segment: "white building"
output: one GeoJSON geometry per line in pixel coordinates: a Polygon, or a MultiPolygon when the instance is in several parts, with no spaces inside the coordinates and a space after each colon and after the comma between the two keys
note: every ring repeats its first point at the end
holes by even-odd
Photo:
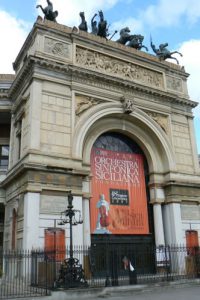
{"type": "Polygon", "coordinates": [[[0,75],[0,146],[1,154],[0,177],[1,181],[0,190],[0,243],[6,248],[19,248],[28,249],[47,246],[51,241],[51,233],[56,229],[57,243],[69,242],[69,233],[67,225],[61,228],[56,220],[60,218],[60,212],[67,208],[67,191],[71,190],[74,197],[73,206],[80,210],[84,221],[82,225],[74,227],[74,244],[81,245],[101,242],[105,235],[95,229],[98,212],[97,203],[100,194],[104,194],[110,208],[107,219],[101,223],[101,228],[110,230],[111,242],[150,244],[162,245],[167,244],[186,244],[186,239],[194,235],[198,243],[200,232],[200,172],[193,125],[192,109],[198,104],[189,98],[187,87],[187,74],[183,67],[166,61],[160,62],[157,57],[84,32],[74,32],[72,28],[38,18],[26,40],[14,63],[15,75],[0,75]],[[9,146],[9,164],[7,173],[8,151],[9,146]],[[2,220],[5,211],[4,225],[2,220]]]}

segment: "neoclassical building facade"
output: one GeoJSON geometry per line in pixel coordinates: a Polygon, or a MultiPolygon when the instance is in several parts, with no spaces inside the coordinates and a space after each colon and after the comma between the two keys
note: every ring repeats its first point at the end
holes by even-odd
{"type": "Polygon", "coordinates": [[[183,67],[166,61],[161,62],[154,56],[99,37],[52,22],[38,18],[26,40],[14,63],[15,75],[0,75],[0,125],[2,129],[0,135],[1,163],[0,176],[1,182],[0,189],[1,245],[6,249],[22,249],[43,248],[48,244],[52,231],[58,235],[58,243],[69,244],[69,227],[58,225],[61,212],[67,208],[67,191],[71,191],[74,197],[73,206],[82,212],[83,224],[73,228],[74,245],[87,245],[100,241],[109,234],[111,242],[151,244],[159,245],[186,244],[192,235],[198,244],[200,233],[200,171],[194,131],[192,109],[198,104],[189,98],[187,87],[187,74],[183,67]],[[100,200],[104,201],[104,213],[100,208],[100,200]]]}

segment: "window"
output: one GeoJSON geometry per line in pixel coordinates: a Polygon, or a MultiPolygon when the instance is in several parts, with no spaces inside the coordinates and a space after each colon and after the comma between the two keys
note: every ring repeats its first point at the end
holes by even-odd
{"type": "Polygon", "coordinates": [[[9,154],[9,146],[7,145],[0,145],[0,169],[6,169],[8,168],[9,154]]]}

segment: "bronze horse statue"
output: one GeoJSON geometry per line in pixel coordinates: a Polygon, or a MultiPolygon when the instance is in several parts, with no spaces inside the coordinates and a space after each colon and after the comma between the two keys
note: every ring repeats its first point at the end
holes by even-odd
{"type": "Polygon", "coordinates": [[[153,43],[151,38],[151,47],[154,52],[158,58],[162,61],[168,59],[172,59],[176,61],[178,65],[179,63],[179,62],[177,58],[173,57],[172,56],[172,55],[177,53],[178,54],[182,57],[183,56],[180,52],[176,51],[172,51],[172,52],[167,49],[168,43],[160,44],[158,49],[157,47],[156,49],[156,47],[153,43]]]}
{"type": "Polygon", "coordinates": [[[139,34],[137,35],[132,35],[130,40],[128,44],[126,45],[133,48],[137,50],[141,50],[142,48],[146,48],[145,49],[148,53],[148,48],[144,45],[143,44],[144,36],[143,36],[139,34]]]}
{"type": "Polygon", "coordinates": [[[117,40],[115,41],[117,42],[124,45],[129,41],[130,41],[130,35],[131,37],[130,33],[129,35],[130,31],[129,27],[124,27],[126,28],[122,28],[119,33],[120,34],[120,38],[117,40]]]}
{"type": "Polygon", "coordinates": [[[125,27],[120,30],[120,38],[115,42],[117,42],[124,45],[128,42],[127,46],[131,47],[135,49],[140,50],[143,48],[145,48],[147,52],[148,50],[148,48],[142,44],[143,40],[144,40],[144,36],[140,35],[141,34],[136,35],[132,35],[131,36],[129,27],[125,27]]]}
{"type": "Polygon", "coordinates": [[[51,1],[49,0],[47,0],[47,4],[48,4],[44,9],[41,5],[37,5],[36,8],[41,8],[42,12],[43,12],[45,17],[43,18],[47,20],[56,22],[56,18],[58,15],[58,11],[53,11],[53,5],[51,1]]]}

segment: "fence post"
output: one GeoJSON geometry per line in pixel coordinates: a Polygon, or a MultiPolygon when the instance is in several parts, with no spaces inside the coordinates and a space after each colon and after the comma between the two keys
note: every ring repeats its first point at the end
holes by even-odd
{"type": "Polygon", "coordinates": [[[112,246],[112,250],[110,254],[111,254],[111,276],[112,286],[117,286],[119,285],[118,280],[118,254],[116,250],[112,246]]]}
{"type": "Polygon", "coordinates": [[[167,274],[167,282],[169,279],[169,264],[168,266],[169,262],[169,246],[165,246],[164,250],[165,248],[165,267],[167,274]]]}
{"type": "Polygon", "coordinates": [[[109,276],[109,256],[110,252],[109,254],[109,248],[108,250],[109,244],[107,238],[106,240],[106,276],[105,285],[106,287],[111,286],[111,284],[109,276]]]}
{"type": "Polygon", "coordinates": [[[45,256],[45,280],[46,278],[45,287],[45,294],[47,297],[48,293],[48,264],[47,266],[48,259],[48,255],[47,257],[46,252],[44,256],[45,256]]]}

